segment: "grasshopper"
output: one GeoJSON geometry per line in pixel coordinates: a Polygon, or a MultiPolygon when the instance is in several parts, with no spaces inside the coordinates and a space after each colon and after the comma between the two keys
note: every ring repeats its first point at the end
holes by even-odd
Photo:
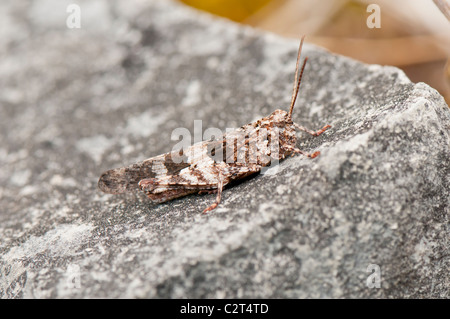
{"type": "Polygon", "coordinates": [[[268,116],[224,134],[217,140],[213,140],[200,142],[179,151],[174,151],[147,159],[129,166],[109,170],[102,174],[98,183],[99,189],[105,193],[118,194],[140,188],[153,202],[160,203],[191,194],[196,193],[216,193],[216,199],[214,203],[204,209],[204,213],[215,209],[221,201],[223,188],[232,182],[260,172],[264,168],[269,167],[274,160],[282,160],[289,156],[300,154],[310,158],[314,158],[319,155],[319,151],[310,154],[302,151],[296,147],[296,130],[303,131],[313,136],[319,136],[332,126],[328,125],[317,131],[310,130],[292,121],[292,114],[299,90],[303,73],[309,57],[304,58],[301,68],[299,66],[304,37],[302,37],[298,50],[293,91],[289,111],[278,109],[268,116]]]}

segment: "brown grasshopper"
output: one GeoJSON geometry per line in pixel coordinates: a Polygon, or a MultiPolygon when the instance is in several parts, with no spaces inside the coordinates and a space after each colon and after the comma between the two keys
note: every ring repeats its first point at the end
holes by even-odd
{"type": "Polygon", "coordinates": [[[274,161],[282,160],[291,155],[301,154],[310,158],[314,158],[319,155],[319,151],[309,154],[296,148],[296,129],[303,131],[313,136],[318,136],[332,126],[328,125],[317,131],[313,131],[292,122],[292,113],[297,98],[302,77],[308,58],[305,58],[300,71],[299,66],[304,37],[302,37],[298,51],[296,66],[293,92],[290,105],[289,112],[278,109],[268,116],[233,131],[222,135],[217,141],[206,141],[200,142],[179,151],[174,151],[145,160],[129,166],[109,170],[102,174],[97,185],[104,193],[117,194],[140,188],[153,202],[160,203],[164,202],[193,193],[217,193],[215,202],[202,212],[210,211],[217,207],[221,201],[222,191],[225,186],[232,182],[260,172],[274,161]]]}

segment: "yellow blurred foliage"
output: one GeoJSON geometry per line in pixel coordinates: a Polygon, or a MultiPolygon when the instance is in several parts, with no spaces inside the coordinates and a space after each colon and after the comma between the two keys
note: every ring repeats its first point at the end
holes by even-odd
{"type": "Polygon", "coordinates": [[[222,0],[178,0],[188,5],[245,24],[297,39],[303,34],[307,34],[307,41],[316,44],[336,53],[354,58],[363,62],[401,67],[413,82],[425,82],[438,90],[450,102],[449,58],[450,54],[450,22],[445,17],[450,14],[450,9],[441,4],[445,1],[399,0],[393,1],[383,0],[222,0]],[[376,3],[381,9],[381,28],[369,28],[366,21],[369,15],[368,4],[376,3]]]}
{"type": "Polygon", "coordinates": [[[224,17],[226,17],[232,20],[240,22],[244,21],[247,18],[252,15],[272,0],[179,0],[188,5],[196,8],[202,10],[224,17]]]}

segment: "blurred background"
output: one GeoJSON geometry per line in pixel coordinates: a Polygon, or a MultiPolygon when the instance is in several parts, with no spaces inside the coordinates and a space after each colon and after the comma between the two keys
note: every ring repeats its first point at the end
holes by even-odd
{"type": "Polygon", "coordinates": [[[402,69],[413,82],[424,82],[439,91],[450,106],[450,0],[444,0],[320,0],[178,0],[189,6],[251,26],[279,34],[286,37],[298,38],[303,34],[307,35],[307,41],[325,48],[332,52],[347,56],[366,63],[397,66],[402,69]],[[379,27],[369,28],[366,21],[375,22],[373,14],[377,14],[370,4],[379,5],[379,27]]]}

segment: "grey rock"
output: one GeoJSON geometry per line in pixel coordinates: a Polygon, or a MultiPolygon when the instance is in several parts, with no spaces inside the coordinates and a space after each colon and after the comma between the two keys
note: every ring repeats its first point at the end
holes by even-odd
{"type": "Polygon", "coordinates": [[[192,131],[194,120],[202,120],[203,127],[235,128],[289,105],[298,40],[282,38],[196,12],[169,1],[81,1],[81,29],[66,28],[68,1],[33,1],[15,1],[0,4],[0,87],[0,297],[5,298],[180,297],[203,298],[265,297],[288,298],[322,297],[329,298],[448,298],[450,289],[449,218],[450,149],[450,111],[440,94],[423,83],[413,84],[398,68],[366,65],[308,44],[303,49],[309,59],[293,120],[316,130],[329,123],[334,127],[316,139],[302,134],[298,147],[306,151],[321,150],[321,156],[312,160],[297,155],[282,162],[276,174],[259,175],[224,191],[222,204],[206,216],[200,212],[214,201],[215,195],[194,195],[158,205],[150,203],[142,193],[114,196],[101,193],[97,188],[98,176],[107,169],[127,165],[171,150],[176,141],[171,141],[172,130],[182,126],[192,131]],[[380,273],[380,288],[369,288],[380,273]]]}

